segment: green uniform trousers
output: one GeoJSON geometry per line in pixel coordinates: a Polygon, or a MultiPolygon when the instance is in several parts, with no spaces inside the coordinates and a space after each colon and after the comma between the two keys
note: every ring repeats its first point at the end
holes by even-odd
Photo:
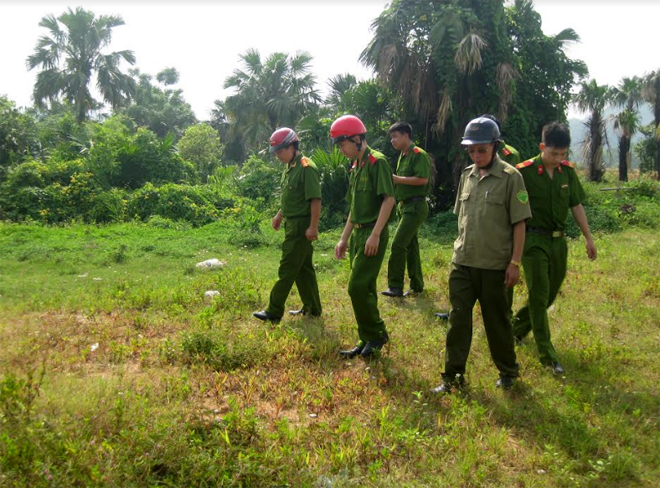
{"type": "Polygon", "coordinates": [[[303,310],[306,314],[315,315],[320,315],[322,310],[315,270],[312,262],[313,250],[312,242],[306,239],[305,232],[310,224],[311,216],[298,218],[286,219],[284,223],[285,237],[282,246],[282,255],[278,272],[278,279],[271,292],[267,312],[273,316],[281,318],[283,316],[285,303],[295,281],[295,283],[303,304],[303,310]]]}
{"type": "Polygon", "coordinates": [[[378,299],[377,284],[377,278],[384,259],[389,237],[387,225],[381,233],[377,255],[369,257],[364,254],[365,244],[373,229],[369,228],[354,229],[350,241],[349,251],[350,255],[351,271],[348,286],[348,290],[358,327],[359,340],[364,342],[381,340],[386,333],[385,323],[380,316],[377,304],[378,299]]]}
{"type": "Polygon", "coordinates": [[[411,289],[418,292],[423,291],[424,285],[418,239],[418,230],[427,217],[429,212],[428,202],[424,199],[422,200],[399,204],[400,220],[392,242],[391,252],[388,263],[388,288],[404,288],[405,271],[407,266],[411,289]]]}
{"type": "Polygon", "coordinates": [[[519,368],[516,358],[513,333],[508,315],[509,305],[507,290],[504,284],[505,270],[488,270],[465,266],[453,263],[449,278],[449,289],[451,308],[449,320],[450,324],[446,340],[445,371],[442,375],[446,381],[453,381],[458,373],[464,376],[473,334],[473,323],[472,314],[477,299],[480,304],[488,343],[492,359],[502,375],[517,377],[519,368]]]}
{"type": "Polygon", "coordinates": [[[525,247],[522,259],[522,263],[528,290],[528,303],[516,315],[513,321],[515,338],[522,339],[532,330],[539,353],[539,358],[542,364],[550,365],[558,360],[556,352],[551,340],[547,311],[554,301],[565,277],[567,266],[567,243],[563,237],[555,238],[536,233],[528,232],[526,236],[525,247]]]}

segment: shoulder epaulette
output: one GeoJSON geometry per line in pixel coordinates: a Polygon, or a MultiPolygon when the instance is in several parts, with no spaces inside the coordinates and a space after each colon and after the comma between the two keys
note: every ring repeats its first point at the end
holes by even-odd
{"type": "Polygon", "coordinates": [[[370,153],[368,156],[369,161],[371,165],[373,165],[377,162],[377,158],[372,154],[370,153]]]}
{"type": "Polygon", "coordinates": [[[413,151],[415,154],[419,154],[421,151],[422,150],[418,147],[416,145],[413,149],[413,151]]]}
{"type": "Polygon", "coordinates": [[[564,160],[559,163],[564,166],[570,167],[574,169],[575,168],[575,164],[571,162],[564,160]]]}
{"type": "Polygon", "coordinates": [[[516,173],[516,170],[514,168],[514,167],[507,163],[504,163],[503,171],[508,174],[512,174],[516,173]]]}
{"type": "Polygon", "coordinates": [[[309,160],[305,157],[302,157],[301,160],[301,165],[304,167],[308,167],[310,164],[309,160]]]}
{"type": "Polygon", "coordinates": [[[522,162],[516,165],[517,170],[518,169],[521,169],[532,165],[534,164],[534,160],[527,160],[529,161],[522,162]]]}
{"type": "Polygon", "coordinates": [[[506,147],[505,146],[502,150],[502,153],[507,156],[511,155],[513,153],[506,147]]]}

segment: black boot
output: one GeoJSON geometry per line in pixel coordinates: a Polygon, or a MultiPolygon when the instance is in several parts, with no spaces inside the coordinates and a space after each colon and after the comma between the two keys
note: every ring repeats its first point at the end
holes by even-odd
{"type": "Polygon", "coordinates": [[[380,293],[382,294],[382,295],[390,297],[403,297],[403,292],[402,288],[390,287],[388,289],[380,293]]]}
{"type": "Polygon", "coordinates": [[[271,322],[276,323],[280,322],[281,318],[282,317],[276,317],[264,310],[264,311],[255,312],[254,311],[253,316],[263,321],[269,321],[271,322]]]}
{"type": "Polygon", "coordinates": [[[344,359],[349,359],[353,358],[357,356],[363,351],[364,347],[365,346],[361,343],[357,344],[354,348],[346,350],[340,350],[339,353],[340,357],[344,359]]]}

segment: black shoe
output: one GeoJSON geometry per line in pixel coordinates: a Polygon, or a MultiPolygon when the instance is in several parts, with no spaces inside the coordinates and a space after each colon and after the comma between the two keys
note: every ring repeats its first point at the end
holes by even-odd
{"type": "Polygon", "coordinates": [[[390,287],[388,289],[380,293],[382,294],[382,295],[390,297],[402,297],[404,296],[402,288],[390,287]]]}
{"type": "Polygon", "coordinates": [[[379,352],[384,345],[389,341],[389,335],[385,332],[381,339],[374,341],[368,341],[365,345],[361,353],[361,357],[365,358],[369,357],[377,352],[379,352]]]}
{"type": "Polygon", "coordinates": [[[434,316],[442,320],[448,320],[450,314],[448,313],[434,313],[434,316]]]}
{"type": "Polygon", "coordinates": [[[443,383],[439,386],[431,390],[431,393],[436,394],[450,394],[454,388],[458,390],[465,388],[465,380],[463,375],[457,374],[453,380],[450,380],[446,378],[443,378],[443,383]]]}
{"type": "Polygon", "coordinates": [[[496,383],[495,384],[496,387],[501,388],[507,390],[512,388],[514,384],[515,380],[515,377],[504,375],[500,375],[500,376],[496,383]]]}
{"type": "Polygon", "coordinates": [[[255,312],[254,311],[253,316],[263,321],[270,321],[274,323],[276,323],[280,322],[281,318],[280,317],[276,317],[264,310],[264,311],[255,312]]]}
{"type": "MultiPolygon", "coordinates": [[[[304,309],[301,309],[297,310],[290,310],[288,313],[293,316],[304,315],[308,315],[308,314],[304,309]]],[[[309,316],[311,317],[315,317],[315,318],[320,316],[320,314],[314,314],[310,313],[309,316]]]]}
{"type": "Polygon", "coordinates": [[[363,351],[364,347],[365,346],[360,343],[353,348],[348,350],[340,350],[339,353],[340,357],[344,359],[351,359],[357,356],[363,351]]]}
{"type": "Polygon", "coordinates": [[[422,290],[418,290],[410,289],[404,293],[403,296],[404,297],[415,296],[413,295],[421,294],[422,292],[422,290]]]}
{"type": "Polygon", "coordinates": [[[558,375],[562,375],[566,372],[565,371],[562,365],[558,362],[555,362],[550,365],[550,366],[552,369],[554,374],[558,375]]]}

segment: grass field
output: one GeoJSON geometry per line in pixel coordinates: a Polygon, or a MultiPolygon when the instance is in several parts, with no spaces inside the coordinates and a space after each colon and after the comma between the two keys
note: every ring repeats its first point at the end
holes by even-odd
{"type": "MultiPolygon", "coordinates": [[[[440,382],[446,327],[432,312],[448,308],[447,281],[453,236],[433,236],[427,230],[422,245],[427,290],[419,297],[404,300],[382,299],[378,302],[392,338],[378,361],[339,361],[336,350],[356,343],[355,325],[347,293],[348,264],[332,258],[338,232],[321,234],[315,253],[324,311],[321,319],[287,317],[276,327],[253,319],[250,312],[264,308],[278,268],[280,234],[266,230],[259,246],[219,224],[196,229],[135,225],[48,227],[4,224],[0,226],[0,487],[170,486],[317,487],[660,487],[660,445],[658,381],[660,377],[660,239],[657,230],[629,229],[621,233],[597,236],[598,261],[588,262],[582,241],[570,242],[569,275],[550,315],[554,341],[568,374],[560,379],[539,365],[532,339],[518,349],[522,379],[509,393],[493,388],[498,374],[490,359],[479,313],[475,313],[475,335],[467,373],[470,388],[463,394],[435,399],[426,393],[440,382]],[[201,271],[194,264],[209,257],[227,261],[225,268],[201,271]],[[211,300],[203,298],[206,290],[218,290],[221,295],[211,300]]],[[[287,304],[295,309],[301,304],[295,291],[287,304]]],[[[517,288],[516,307],[523,303],[525,289],[517,288]]],[[[378,285],[385,288],[385,269],[378,285]]]]}

